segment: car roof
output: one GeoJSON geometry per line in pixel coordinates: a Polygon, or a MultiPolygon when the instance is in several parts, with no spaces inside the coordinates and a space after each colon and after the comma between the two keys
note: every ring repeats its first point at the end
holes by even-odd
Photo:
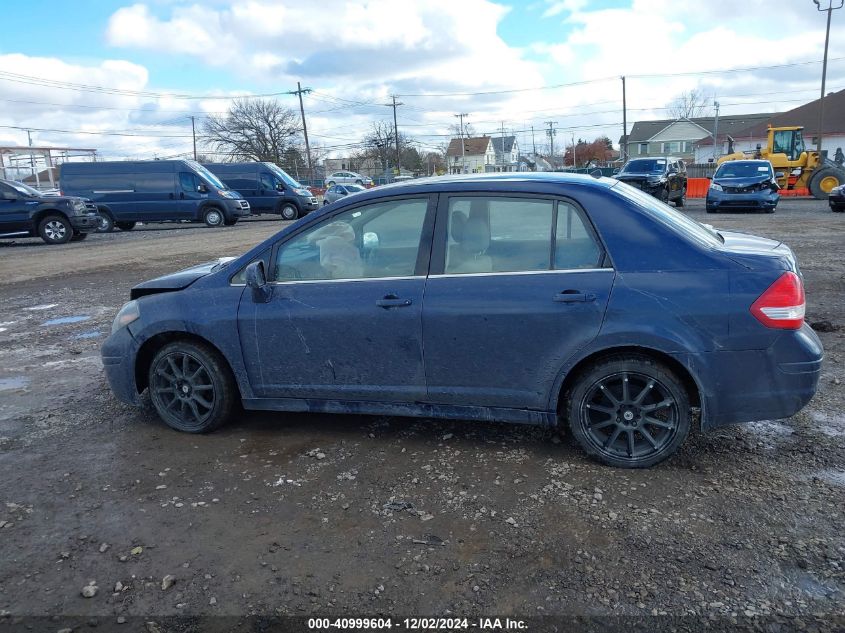
{"type": "Polygon", "coordinates": [[[503,188],[510,183],[575,184],[609,187],[615,185],[615,180],[604,178],[599,178],[586,174],[578,174],[559,172],[503,172],[499,173],[475,174],[461,174],[419,178],[380,186],[377,190],[393,190],[408,187],[428,187],[432,188],[445,187],[452,189],[454,185],[466,185],[466,189],[471,189],[473,185],[480,185],[484,187],[501,185],[497,188],[503,188]]]}

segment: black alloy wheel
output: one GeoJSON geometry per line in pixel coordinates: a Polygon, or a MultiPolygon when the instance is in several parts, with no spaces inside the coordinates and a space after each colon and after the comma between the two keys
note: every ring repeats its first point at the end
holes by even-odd
{"type": "Polygon", "coordinates": [[[671,371],[652,360],[644,358],[615,359],[601,363],[585,373],[577,382],[568,399],[568,411],[571,431],[588,454],[609,465],[632,468],[647,467],[662,461],[674,453],[689,433],[691,418],[688,395],[684,386],[671,371]]]}
{"type": "Polygon", "coordinates": [[[177,342],[166,345],[155,356],[149,370],[149,389],[152,402],[162,420],[176,430],[193,433],[204,433],[217,428],[227,420],[231,413],[236,396],[236,388],[225,363],[214,350],[197,344],[186,342],[177,342]]]}

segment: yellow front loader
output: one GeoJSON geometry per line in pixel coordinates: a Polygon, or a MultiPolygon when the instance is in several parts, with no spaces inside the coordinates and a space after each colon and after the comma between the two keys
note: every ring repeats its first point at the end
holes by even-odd
{"type": "Polygon", "coordinates": [[[817,151],[806,151],[802,134],[803,127],[768,127],[767,147],[758,147],[755,152],[732,152],[732,141],[729,136],[731,153],[716,160],[719,165],[727,161],[760,158],[770,161],[778,178],[778,183],[782,189],[807,188],[816,199],[826,199],[833,188],[845,183],[845,172],[835,163],[828,159],[823,159],[817,151]]]}

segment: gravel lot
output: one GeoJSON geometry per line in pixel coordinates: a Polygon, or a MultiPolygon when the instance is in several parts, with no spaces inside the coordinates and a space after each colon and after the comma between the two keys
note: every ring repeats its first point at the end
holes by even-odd
{"type": "MultiPolygon", "coordinates": [[[[112,398],[101,371],[98,349],[132,284],[216,256],[237,254],[282,227],[280,220],[251,219],[231,228],[152,225],[51,248],[34,239],[0,240],[0,612],[0,630],[18,616],[47,615],[43,630],[55,631],[79,621],[106,626],[124,618],[148,631],[189,625],[166,616],[320,614],[477,615],[692,616],[679,630],[726,626],[735,618],[765,630],[842,630],[845,625],[845,368],[845,215],[830,213],[823,201],[784,200],[775,215],[736,214],[704,215],[702,201],[690,201],[689,214],[716,226],[783,239],[795,249],[806,280],[809,322],[828,321],[819,331],[827,352],[819,393],[807,408],[793,418],[725,428],[691,437],[678,457],[647,471],[614,470],[589,461],[567,437],[561,443],[547,430],[500,425],[377,417],[250,413],[213,435],[197,437],[169,431],[150,411],[126,407],[112,398]]],[[[651,617],[649,631],[667,620],[651,617]]]]}

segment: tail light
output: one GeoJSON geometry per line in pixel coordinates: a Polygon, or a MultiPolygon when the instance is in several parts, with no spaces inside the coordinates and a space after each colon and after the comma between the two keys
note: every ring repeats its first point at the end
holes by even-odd
{"type": "Polygon", "coordinates": [[[803,325],[805,312],[805,295],[802,281],[797,274],[790,272],[785,272],[753,303],[750,309],[751,313],[764,325],[771,328],[798,330],[803,325]]]}

